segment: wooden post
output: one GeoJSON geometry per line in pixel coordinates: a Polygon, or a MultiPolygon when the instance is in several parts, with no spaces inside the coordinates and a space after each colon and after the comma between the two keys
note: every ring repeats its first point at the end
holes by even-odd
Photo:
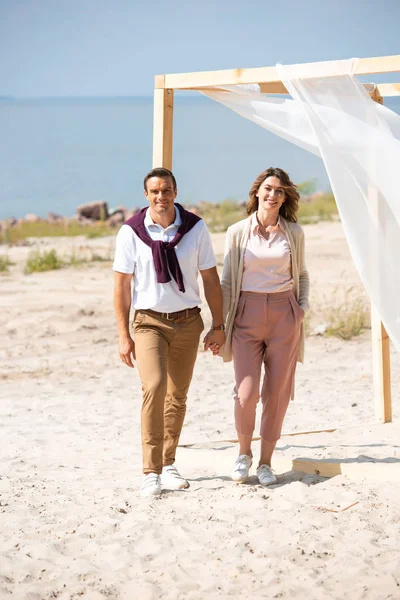
{"type": "Polygon", "coordinates": [[[378,421],[382,423],[392,422],[391,382],[390,363],[390,339],[385,329],[375,308],[371,305],[371,321],[372,343],[373,376],[374,384],[375,415],[378,421]]]}
{"type": "MultiPolygon", "coordinates": [[[[392,422],[391,380],[390,365],[390,340],[385,328],[380,319],[380,317],[374,306],[371,305],[371,323],[372,345],[373,376],[375,413],[377,420],[382,423],[392,422]]],[[[369,191],[370,199],[376,202],[376,210],[378,215],[379,211],[377,192],[371,185],[369,191]]],[[[371,94],[371,98],[376,102],[383,104],[383,99],[378,92],[371,94]]]]}
{"type": "Polygon", "coordinates": [[[153,151],[153,168],[160,167],[164,167],[172,170],[172,150],[173,128],[173,104],[174,94],[173,90],[157,87],[157,85],[161,85],[161,78],[159,75],[156,79],[156,86],[154,93],[153,151]]]}

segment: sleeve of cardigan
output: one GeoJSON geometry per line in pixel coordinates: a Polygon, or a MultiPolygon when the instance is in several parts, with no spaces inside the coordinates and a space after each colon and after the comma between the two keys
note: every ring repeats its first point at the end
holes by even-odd
{"type": "Polygon", "coordinates": [[[304,232],[302,229],[299,239],[299,298],[298,302],[301,308],[306,312],[309,310],[309,290],[310,286],[309,281],[309,275],[306,267],[305,260],[305,241],[304,232]]]}
{"type": "Polygon", "coordinates": [[[223,317],[225,322],[229,311],[231,299],[231,288],[232,284],[231,265],[231,254],[232,238],[230,232],[228,228],[226,234],[223,269],[221,279],[221,285],[223,297],[223,317]]]}

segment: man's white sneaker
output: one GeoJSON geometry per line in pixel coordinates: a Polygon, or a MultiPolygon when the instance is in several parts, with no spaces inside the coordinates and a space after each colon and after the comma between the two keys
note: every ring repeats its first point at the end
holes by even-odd
{"type": "Polygon", "coordinates": [[[141,489],[140,495],[143,497],[159,496],[161,493],[161,488],[160,475],[153,473],[144,474],[142,478],[141,489]]]}
{"type": "Polygon", "coordinates": [[[161,485],[163,489],[175,490],[184,489],[188,488],[190,485],[188,481],[180,474],[174,465],[169,465],[163,467],[161,478],[161,485]]]}
{"type": "Polygon", "coordinates": [[[257,468],[257,476],[259,480],[259,482],[262,486],[266,486],[271,485],[277,482],[277,478],[272,469],[269,465],[263,464],[257,468]]]}
{"type": "Polygon", "coordinates": [[[232,480],[237,483],[244,483],[248,479],[249,475],[249,471],[252,465],[252,459],[249,455],[242,454],[238,456],[238,457],[234,465],[231,475],[232,480]]]}

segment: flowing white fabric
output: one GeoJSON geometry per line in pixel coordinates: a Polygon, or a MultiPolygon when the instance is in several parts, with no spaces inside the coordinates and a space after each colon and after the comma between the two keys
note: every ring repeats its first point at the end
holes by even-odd
{"type": "Polygon", "coordinates": [[[357,59],[332,63],[330,72],[310,75],[305,66],[278,66],[278,73],[293,99],[270,98],[260,93],[258,86],[228,86],[203,93],[263,127],[321,157],[324,161],[352,256],[362,281],[386,328],[397,349],[400,350],[400,203],[397,178],[400,170],[400,116],[372,100],[362,84],[352,76],[357,59]]]}

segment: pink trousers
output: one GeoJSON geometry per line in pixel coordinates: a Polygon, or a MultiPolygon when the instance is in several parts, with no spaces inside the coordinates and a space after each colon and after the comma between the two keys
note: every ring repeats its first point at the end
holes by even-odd
{"type": "Polygon", "coordinates": [[[267,441],[277,441],[280,437],[283,423],[290,399],[293,386],[300,339],[300,330],[305,312],[300,308],[292,291],[263,294],[250,292],[241,292],[234,324],[232,344],[235,378],[235,423],[238,434],[252,435],[255,427],[256,407],[260,397],[261,368],[264,364],[264,377],[261,389],[262,413],[260,436],[267,441]]]}

